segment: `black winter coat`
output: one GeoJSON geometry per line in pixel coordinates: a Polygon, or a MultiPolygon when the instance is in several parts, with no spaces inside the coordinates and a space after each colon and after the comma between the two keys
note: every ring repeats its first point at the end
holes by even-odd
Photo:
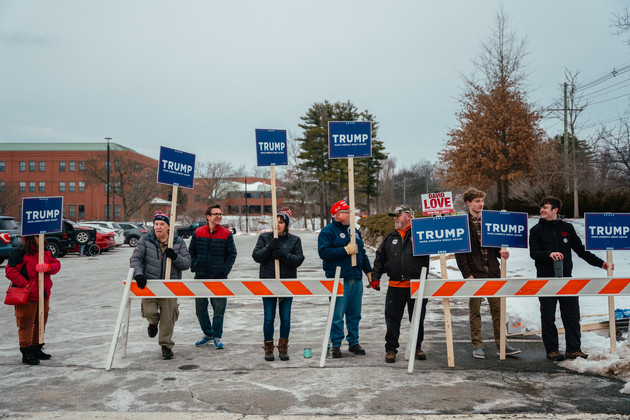
{"type": "Polygon", "coordinates": [[[487,247],[488,255],[488,272],[484,267],[483,262],[481,242],[480,234],[477,230],[469,213],[468,217],[470,237],[471,252],[467,253],[456,253],[455,256],[458,267],[464,279],[473,276],[473,278],[501,278],[500,253],[500,248],[491,247],[487,247]]]}
{"type": "Polygon", "coordinates": [[[553,261],[550,257],[551,252],[560,252],[564,255],[563,264],[563,277],[571,277],[573,267],[571,250],[575,251],[577,255],[591,265],[598,267],[602,266],[604,261],[592,253],[586,250],[581,240],[578,236],[572,224],[559,219],[550,221],[540,219],[538,223],[530,229],[529,245],[530,253],[530,257],[534,259],[538,277],[555,277],[553,261]]]}
{"type": "Polygon", "coordinates": [[[390,280],[401,281],[420,278],[422,267],[429,267],[429,256],[414,256],[412,244],[411,231],[409,231],[403,239],[398,231],[394,230],[386,236],[377,250],[372,272],[372,280],[380,280],[383,273],[387,274],[390,280]]]}
{"type": "MultiPolygon", "coordinates": [[[[303,262],[305,257],[302,250],[301,239],[297,236],[288,233],[279,237],[281,248],[283,255],[279,260],[280,272],[280,278],[297,278],[297,269],[303,262]]],[[[265,232],[260,235],[252,255],[253,259],[260,264],[259,274],[259,278],[275,278],[275,261],[271,256],[271,251],[268,246],[273,238],[273,232],[265,232]]]]}

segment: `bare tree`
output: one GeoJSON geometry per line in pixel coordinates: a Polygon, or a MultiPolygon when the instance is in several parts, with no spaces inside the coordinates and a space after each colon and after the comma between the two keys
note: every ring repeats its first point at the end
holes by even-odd
{"type": "Polygon", "coordinates": [[[597,138],[597,144],[600,154],[599,162],[601,166],[605,166],[605,172],[608,182],[608,188],[628,191],[630,188],[630,118],[621,119],[617,127],[613,128],[602,127],[599,132],[597,138]]]}
{"type": "Polygon", "coordinates": [[[231,163],[220,160],[218,161],[203,161],[198,163],[195,176],[198,183],[196,187],[200,189],[200,193],[208,202],[212,202],[225,197],[232,187],[232,179],[245,172],[243,167],[235,169],[231,163]]]}
{"type": "Polygon", "coordinates": [[[0,215],[17,214],[20,202],[20,194],[19,189],[17,183],[5,183],[0,190],[0,215]]]}
{"type": "Polygon", "coordinates": [[[396,157],[391,157],[383,162],[379,175],[379,182],[378,187],[379,193],[377,197],[377,213],[385,213],[389,211],[394,204],[394,187],[394,180],[396,169],[396,157]]]}
{"type": "MultiPolygon", "coordinates": [[[[626,32],[630,32],[630,11],[627,7],[624,10],[618,13],[613,13],[613,17],[612,21],[613,25],[616,29],[615,34],[618,35],[622,35],[626,33],[626,32]]],[[[629,46],[630,44],[630,36],[626,41],[629,46]]]]}

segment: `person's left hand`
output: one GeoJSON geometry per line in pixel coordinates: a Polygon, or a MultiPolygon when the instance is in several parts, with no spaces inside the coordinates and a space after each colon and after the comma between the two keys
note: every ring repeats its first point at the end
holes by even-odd
{"type": "Polygon", "coordinates": [[[165,252],[165,256],[173,260],[177,259],[178,255],[172,248],[166,248],[165,252]]]}
{"type": "Polygon", "coordinates": [[[285,253],[282,249],[274,249],[273,251],[272,249],[271,255],[273,259],[279,259],[283,257],[284,257],[285,253]]]}
{"type": "Polygon", "coordinates": [[[613,263],[609,265],[608,262],[604,262],[602,266],[603,269],[607,271],[610,266],[611,271],[614,271],[614,263],[613,263]]]}
{"type": "Polygon", "coordinates": [[[45,273],[49,271],[50,271],[50,265],[46,263],[38,263],[36,266],[36,271],[39,273],[45,273]]]}
{"type": "Polygon", "coordinates": [[[510,254],[509,255],[509,251],[505,250],[507,251],[500,251],[500,257],[506,259],[506,260],[508,259],[510,254]]]}

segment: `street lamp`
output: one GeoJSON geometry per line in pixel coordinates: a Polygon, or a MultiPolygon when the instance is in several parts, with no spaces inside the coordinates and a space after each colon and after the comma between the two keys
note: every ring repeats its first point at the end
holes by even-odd
{"type": "Polygon", "coordinates": [[[109,199],[110,191],[110,142],[111,138],[105,138],[107,141],[107,160],[106,167],[107,175],[106,190],[107,194],[106,209],[107,207],[106,216],[106,221],[109,221],[110,215],[110,203],[109,199]]]}

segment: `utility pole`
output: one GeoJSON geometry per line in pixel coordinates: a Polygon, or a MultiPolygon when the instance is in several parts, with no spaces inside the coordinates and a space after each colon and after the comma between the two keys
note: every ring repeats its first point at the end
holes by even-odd
{"type": "Polygon", "coordinates": [[[565,180],[566,178],[566,192],[569,193],[570,191],[569,175],[568,168],[568,107],[567,88],[568,84],[565,82],[563,86],[564,88],[564,134],[563,138],[564,152],[564,165],[566,173],[565,180]]]}
{"type": "Polygon", "coordinates": [[[110,195],[110,142],[111,138],[105,138],[107,141],[107,173],[106,178],[107,176],[106,183],[107,198],[106,207],[107,209],[106,214],[106,221],[110,221],[110,210],[111,212],[110,205],[109,197],[110,195]]]}

